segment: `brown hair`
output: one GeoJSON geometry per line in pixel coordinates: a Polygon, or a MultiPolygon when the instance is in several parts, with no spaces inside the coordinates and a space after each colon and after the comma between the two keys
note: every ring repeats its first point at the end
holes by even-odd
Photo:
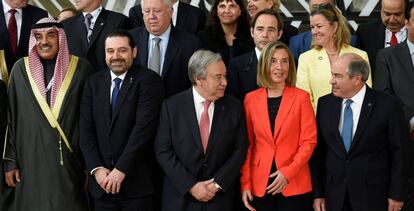
{"type": "Polygon", "coordinates": [[[271,42],[264,47],[266,48],[263,49],[257,65],[257,82],[260,87],[269,88],[273,88],[273,82],[270,77],[269,74],[270,69],[273,55],[276,50],[283,49],[287,51],[289,59],[289,69],[288,76],[286,79],[286,84],[291,87],[294,87],[296,83],[296,69],[295,62],[294,58],[287,45],[280,41],[274,41],[276,42],[271,42]]]}

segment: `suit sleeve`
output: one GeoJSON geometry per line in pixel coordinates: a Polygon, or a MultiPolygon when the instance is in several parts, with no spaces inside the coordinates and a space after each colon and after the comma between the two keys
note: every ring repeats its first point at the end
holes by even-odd
{"type": "Polygon", "coordinates": [[[0,121],[0,147],[1,147],[0,149],[3,149],[5,131],[7,123],[7,91],[6,86],[4,82],[0,80],[0,121]]]}
{"type": "Polygon", "coordinates": [[[253,123],[251,118],[250,103],[249,103],[251,98],[247,94],[244,105],[244,109],[246,121],[247,130],[248,142],[248,148],[247,152],[246,159],[241,169],[241,179],[240,177],[241,185],[241,191],[244,191],[251,190],[252,186],[251,181],[251,174],[250,176],[251,168],[251,156],[255,141],[255,136],[253,128],[254,128],[253,123]]]}
{"type": "Polygon", "coordinates": [[[406,197],[406,188],[408,176],[409,156],[410,145],[407,125],[405,120],[401,106],[397,100],[394,100],[393,105],[388,115],[389,119],[388,126],[388,135],[390,158],[390,180],[388,197],[399,201],[403,201],[406,197]]]}
{"type": "MultiPolygon", "coordinates": [[[[317,145],[311,158],[309,163],[311,172],[312,186],[313,198],[325,198],[325,174],[326,170],[325,166],[326,154],[326,143],[324,139],[324,134],[323,136],[321,125],[317,123],[317,136],[318,138],[317,145]]],[[[321,100],[319,100],[316,115],[316,122],[319,123],[322,115],[323,111],[321,100]]]]}
{"type": "Polygon", "coordinates": [[[170,180],[174,186],[180,193],[184,197],[192,187],[198,182],[196,178],[190,173],[186,169],[178,158],[174,150],[172,142],[172,127],[173,121],[170,117],[169,109],[167,103],[164,101],[161,108],[160,120],[155,141],[155,151],[157,160],[160,165],[164,171],[166,175],[170,180]]]}
{"type": "MultiPolygon", "coordinates": [[[[371,72],[368,77],[367,81],[365,82],[367,83],[369,87],[373,87],[373,81],[372,83],[373,79],[372,76],[372,72],[371,72]]],[[[364,51],[362,55],[361,55],[364,60],[368,63],[369,66],[370,64],[368,54],[365,52],[364,51]]],[[[370,68],[371,70],[371,67],[370,68]]]]}
{"type": "Polygon", "coordinates": [[[390,76],[390,68],[387,61],[386,60],[385,55],[383,50],[379,50],[376,59],[376,74],[374,80],[374,88],[377,90],[393,95],[395,94],[393,88],[392,82],[390,76]]]}
{"type": "Polygon", "coordinates": [[[235,137],[235,142],[234,149],[232,154],[229,158],[214,175],[215,181],[221,186],[223,190],[229,189],[238,178],[242,166],[245,161],[247,148],[248,148],[248,144],[246,130],[246,125],[244,116],[241,106],[240,107],[238,114],[236,117],[238,120],[238,126],[235,132],[236,136],[235,137]]]}
{"type": "Polygon", "coordinates": [[[93,118],[93,101],[92,80],[88,79],[87,80],[84,86],[80,108],[80,127],[79,142],[80,148],[86,163],[86,167],[89,173],[96,167],[105,166],[105,164],[100,154],[99,149],[98,142],[96,134],[95,125],[96,124],[93,118]]]}
{"type": "Polygon", "coordinates": [[[303,95],[300,101],[300,113],[296,113],[292,115],[300,115],[300,132],[298,144],[298,149],[296,154],[294,155],[293,160],[288,166],[282,167],[279,169],[289,182],[295,177],[300,169],[305,165],[307,165],[310,158],[315,148],[317,141],[316,123],[313,109],[309,99],[309,96],[306,92],[306,95],[303,95]]]}
{"type": "Polygon", "coordinates": [[[143,80],[143,84],[139,86],[139,98],[138,103],[136,107],[136,115],[135,124],[127,143],[122,154],[115,165],[115,169],[116,168],[126,174],[132,171],[131,166],[137,154],[144,153],[139,150],[148,144],[153,140],[154,136],[157,126],[159,118],[158,114],[159,114],[161,103],[164,97],[164,88],[162,82],[160,78],[154,74],[150,74],[154,77],[143,80]]]}
{"type": "Polygon", "coordinates": [[[136,28],[141,26],[144,25],[143,20],[141,9],[141,7],[139,6],[133,6],[129,11],[129,18],[132,24],[132,28],[136,28]]]}

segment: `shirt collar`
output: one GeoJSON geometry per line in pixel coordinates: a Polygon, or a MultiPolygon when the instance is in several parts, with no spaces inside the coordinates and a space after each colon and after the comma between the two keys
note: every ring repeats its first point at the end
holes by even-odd
{"type": "MultiPolygon", "coordinates": [[[[8,13],[10,9],[13,9],[4,1],[6,0],[2,0],[3,6],[3,10],[4,14],[8,13]]],[[[16,8],[15,11],[16,9],[17,13],[21,15],[22,13],[22,8],[16,8]]]]}
{"type": "Polygon", "coordinates": [[[173,24],[176,24],[178,14],[178,10],[179,0],[177,0],[173,5],[173,20],[175,20],[175,23],[173,24]]]}
{"type": "MultiPolygon", "coordinates": [[[[103,8],[101,4],[100,6],[93,11],[88,14],[91,14],[93,18],[91,19],[96,19],[99,15],[103,8]]],[[[84,16],[89,13],[85,12],[82,12],[83,16],[86,17],[84,16]]]]}
{"type": "Polygon", "coordinates": [[[109,70],[111,75],[111,82],[116,78],[120,78],[122,81],[123,83],[125,76],[126,78],[127,71],[124,73],[118,76],[114,74],[111,70],[109,70]]]}
{"type": "Polygon", "coordinates": [[[409,41],[409,39],[407,39],[407,45],[409,49],[410,55],[413,55],[414,53],[414,44],[409,41]]]}
{"type": "Polygon", "coordinates": [[[256,46],[255,48],[255,52],[258,62],[261,54],[261,52],[256,46]]]}
{"type": "MultiPolygon", "coordinates": [[[[361,106],[362,106],[362,105],[366,91],[366,85],[364,85],[353,97],[349,98],[350,99],[355,103],[361,106]]],[[[342,103],[345,104],[345,102],[347,99],[343,99],[342,103]]]]}
{"type": "Polygon", "coordinates": [[[194,86],[192,87],[193,91],[192,89],[194,102],[197,106],[197,104],[202,103],[205,101],[205,98],[202,97],[195,88],[194,86]]]}
{"type": "Polygon", "coordinates": [[[166,31],[162,34],[160,36],[156,36],[150,33],[149,38],[151,40],[156,37],[161,38],[161,41],[169,40],[168,39],[170,35],[171,29],[171,24],[170,24],[166,31]]]}

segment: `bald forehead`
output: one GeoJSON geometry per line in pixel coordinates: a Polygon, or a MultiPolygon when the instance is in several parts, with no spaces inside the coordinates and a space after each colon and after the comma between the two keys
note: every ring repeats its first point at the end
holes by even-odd
{"type": "Polygon", "coordinates": [[[382,9],[393,8],[398,8],[402,10],[404,10],[405,4],[405,0],[382,0],[381,3],[381,7],[382,9]]]}

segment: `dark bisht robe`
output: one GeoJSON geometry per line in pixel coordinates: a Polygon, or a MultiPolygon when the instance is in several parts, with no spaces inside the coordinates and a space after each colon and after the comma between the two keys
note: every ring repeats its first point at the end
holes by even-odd
{"type": "Polygon", "coordinates": [[[70,65],[55,101],[54,108],[50,109],[45,99],[32,84],[36,87],[32,77],[28,77],[28,62],[27,57],[18,61],[14,67],[11,74],[8,94],[9,104],[8,132],[4,152],[5,165],[16,163],[21,175],[21,180],[14,189],[10,189],[5,197],[8,201],[6,210],[16,210],[21,211],[25,210],[48,211],[80,211],[88,209],[84,188],[85,178],[84,168],[78,143],[79,129],[79,113],[80,101],[84,80],[92,73],[93,69],[85,60],[72,56],[70,65]],[[54,114],[67,140],[67,145],[58,130],[52,127],[45,112],[45,103],[50,113],[54,114]],[[70,73],[74,74],[70,81],[70,73]]]}

